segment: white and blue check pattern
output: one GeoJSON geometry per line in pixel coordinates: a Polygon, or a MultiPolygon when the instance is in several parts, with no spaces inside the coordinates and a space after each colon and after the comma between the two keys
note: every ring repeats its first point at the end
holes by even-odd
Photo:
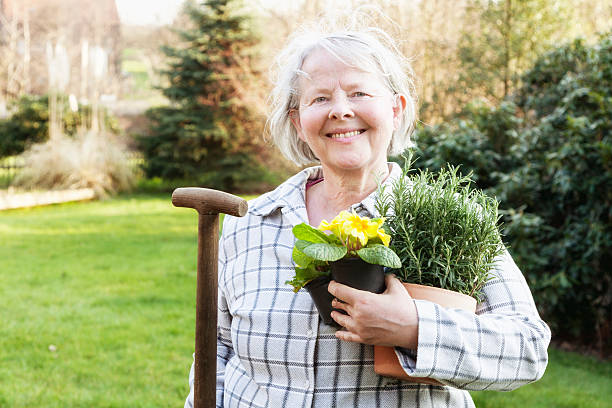
{"type": "MultiPolygon", "coordinates": [[[[316,309],[308,293],[304,290],[294,293],[291,286],[284,284],[294,274],[291,253],[295,239],[292,233],[293,225],[308,221],[305,205],[305,187],[307,180],[323,177],[319,166],[301,171],[274,190],[250,202],[248,214],[244,218],[225,217],[219,252],[219,298],[217,368],[217,407],[474,407],[468,390],[510,390],[541,378],[547,365],[547,349],[550,339],[550,330],[539,317],[530,292],[522,275],[507,252],[501,256],[493,273],[495,277],[484,287],[484,297],[475,314],[457,310],[448,310],[426,301],[415,301],[419,318],[418,351],[395,348],[405,371],[416,377],[432,377],[446,386],[429,386],[382,377],[373,372],[373,346],[340,341],[334,335],[335,329],[321,323],[316,309]]],[[[360,214],[374,216],[375,192],[353,207],[360,214]]],[[[192,389],[184,407],[193,407],[193,366],[189,381],[192,389]]],[[[395,164],[386,183],[401,176],[401,169],[395,164]]]]}

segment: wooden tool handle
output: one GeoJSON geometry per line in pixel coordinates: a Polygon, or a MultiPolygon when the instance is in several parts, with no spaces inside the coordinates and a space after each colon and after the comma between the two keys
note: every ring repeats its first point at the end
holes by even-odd
{"type": "Polygon", "coordinates": [[[219,213],[242,217],[248,212],[248,203],[243,199],[224,192],[203,188],[192,188],[177,188],[172,195],[172,202],[175,206],[195,209],[199,212],[196,302],[195,358],[194,377],[194,408],[207,408],[215,406],[216,394],[216,361],[218,278],[217,274],[219,227],[219,213]]]}
{"type": "Polygon", "coordinates": [[[201,214],[217,214],[222,213],[240,217],[244,216],[249,208],[246,200],[224,192],[205,188],[189,187],[185,188],[179,188],[175,189],[172,195],[172,202],[174,206],[191,208],[195,209],[201,214]]]}

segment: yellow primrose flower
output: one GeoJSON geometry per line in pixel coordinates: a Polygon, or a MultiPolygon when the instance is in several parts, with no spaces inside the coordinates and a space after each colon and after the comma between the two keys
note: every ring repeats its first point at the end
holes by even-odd
{"type": "Polygon", "coordinates": [[[324,231],[330,231],[336,236],[343,242],[345,242],[347,237],[341,229],[344,222],[352,215],[346,211],[341,211],[331,222],[325,221],[327,220],[322,220],[318,228],[319,230],[324,231]]]}
{"type": "Polygon", "coordinates": [[[322,220],[319,226],[318,227],[319,230],[324,231],[330,231],[339,238],[341,237],[341,233],[340,228],[341,224],[337,222],[336,218],[333,219],[331,223],[326,221],[327,220],[322,220]]]}
{"type": "Polygon", "coordinates": [[[378,237],[386,247],[390,241],[390,237],[380,228],[384,222],[383,218],[372,220],[366,217],[361,217],[353,210],[352,212],[344,211],[340,212],[331,222],[325,220],[321,221],[318,229],[322,231],[330,231],[335,235],[350,249],[355,250],[367,245],[369,239],[378,237]]]}
{"type": "Polygon", "coordinates": [[[342,226],[342,232],[346,235],[358,239],[362,247],[366,245],[369,237],[376,237],[379,223],[375,221],[373,221],[366,217],[362,218],[358,215],[354,211],[345,216],[345,220],[342,226]]]}
{"type": "Polygon", "coordinates": [[[324,221],[323,219],[318,227],[319,230],[324,231],[331,231],[337,224],[332,221],[332,223],[330,223],[326,220],[324,218],[324,221]]]}
{"type": "Polygon", "coordinates": [[[372,220],[368,219],[364,219],[367,220],[369,224],[368,225],[367,231],[369,239],[370,238],[374,238],[379,235],[377,233],[379,229],[384,221],[384,219],[381,218],[372,220]]]}
{"type": "Polygon", "coordinates": [[[339,224],[342,224],[350,220],[353,216],[353,214],[349,212],[344,210],[345,211],[342,211],[336,216],[332,222],[335,222],[339,224]]]}
{"type": "Polygon", "coordinates": [[[391,237],[387,234],[381,229],[377,230],[378,236],[381,240],[383,244],[384,245],[388,247],[390,242],[391,237]]]}
{"type": "Polygon", "coordinates": [[[385,220],[385,218],[379,218],[371,221],[371,226],[368,230],[368,238],[379,238],[383,244],[383,245],[388,246],[390,242],[391,237],[387,234],[384,231],[381,227],[385,220]],[[375,229],[374,227],[375,224],[375,229]]]}

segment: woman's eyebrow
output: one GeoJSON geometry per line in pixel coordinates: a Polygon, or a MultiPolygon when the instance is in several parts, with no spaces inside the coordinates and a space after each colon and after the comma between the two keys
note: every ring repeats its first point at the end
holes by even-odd
{"type": "Polygon", "coordinates": [[[312,88],[305,91],[308,91],[304,93],[310,94],[329,93],[330,93],[330,89],[326,87],[316,87],[318,88],[312,88]]]}
{"type": "Polygon", "coordinates": [[[361,88],[359,89],[364,89],[368,88],[368,85],[362,82],[356,82],[352,83],[349,83],[345,85],[345,88],[348,89],[356,89],[361,88]]]}

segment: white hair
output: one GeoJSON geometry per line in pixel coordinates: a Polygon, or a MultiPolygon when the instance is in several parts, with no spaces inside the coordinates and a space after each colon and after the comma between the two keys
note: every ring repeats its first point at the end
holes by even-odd
{"type": "Polygon", "coordinates": [[[339,31],[327,33],[313,30],[299,32],[290,38],[288,44],[278,56],[276,62],[276,76],[273,80],[274,86],[270,96],[271,111],[267,123],[267,129],[274,142],[285,157],[299,165],[305,165],[319,160],[306,143],[299,138],[297,132],[290,119],[291,112],[299,109],[299,89],[298,82],[304,60],[316,49],[323,49],[348,66],[380,75],[384,83],[394,95],[403,95],[406,99],[406,105],[399,125],[393,133],[387,155],[399,155],[412,144],[410,138],[417,116],[417,103],[412,71],[408,61],[401,53],[392,38],[385,32],[378,28],[368,27],[364,29],[339,31]]]}

